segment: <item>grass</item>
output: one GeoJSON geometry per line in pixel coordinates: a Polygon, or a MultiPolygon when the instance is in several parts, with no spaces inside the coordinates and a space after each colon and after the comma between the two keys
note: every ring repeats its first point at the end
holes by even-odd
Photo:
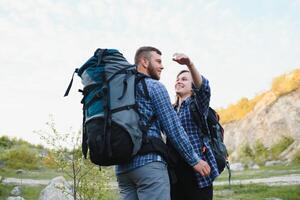
{"type": "Polygon", "coordinates": [[[214,186],[214,199],[217,200],[226,200],[224,199],[237,200],[241,199],[244,200],[264,200],[268,198],[279,198],[283,200],[300,200],[300,185],[278,186],[268,186],[260,184],[251,184],[249,185],[235,185],[230,187],[226,186],[214,186]]]}
{"type": "MultiPolygon", "coordinates": [[[[41,191],[44,187],[42,186],[33,187],[27,186],[22,186],[22,197],[25,199],[30,199],[32,200],[39,199],[39,195],[41,191]]],[[[10,191],[12,190],[14,186],[10,185],[4,185],[0,184],[0,200],[6,200],[9,195],[10,191]]]]}
{"type": "MultiPolygon", "coordinates": [[[[282,186],[268,186],[260,184],[253,184],[249,185],[235,185],[230,187],[226,186],[214,186],[214,199],[217,200],[231,199],[254,200],[252,199],[259,200],[264,200],[267,198],[274,197],[279,198],[285,200],[300,200],[300,185],[282,186]]],[[[23,189],[24,193],[23,197],[26,199],[30,199],[34,200],[39,198],[39,194],[43,187],[24,187],[23,189]]],[[[103,199],[108,200],[115,200],[119,199],[119,192],[116,190],[112,190],[103,195],[103,199]]],[[[6,191],[6,195],[0,195],[0,200],[6,200],[8,194],[12,187],[9,187],[6,191]]],[[[4,186],[7,187],[9,186],[4,186]]]]}
{"type": "MultiPolygon", "coordinates": [[[[32,179],[36,179],[34,180],[43,179],[51,179],[58,176],[63,175],[63,173],[58,171],[59,170],[50,169],[28,170],[24,170],[21,177],[21,175],[20,174],[16,174],[16,169],[3,168],[1,169],[0,170],[0,176],[4,178],[13,178],[32,179]]],[[[30,199],[32,200],[39,199],[39,195],[42,189],[46,187],[47,186],[33,186],[31,187],[23,186],[23,197],[26,199],[30,199]]],[[[6,200],[14,186],[12,185],[4,185],[0,183],[0,200],[6,200]]],[[[119,199],[119,192],[116,190],[110,190],[104,193],[103,192],[101,199],[108,200],[114,200],[119,199]]],[[[106,171],[107,169],[108,176],[112,176],[114,181],[115,180],[113,168],[105,168],[106,171]]],[[[69,180],[71,180],[70,179],[67,175],[63,176],[69,180]]]]}
{"type": "MultiPolygon", "coordinates": [[[[228,199],[235,200],[239,199],[246,200],[260,200],[260,199],[264,200],[267,198],[273,197],[280,198],[284,200],[300,200],[300,185],[278,186],[271,186],[256,184],[249,185],[232,185],[229,189],[229,185],[219,186],[214,186],[214,199],[217,200],[228,199]]],[[[260,169],[256,170],[247,169],[243,171],[232,171],[232,180],[238,180],[258,178],[265,178],[269,177],[285,175],[290,174],[300,174],[300,167],[299,163],[295,163],[287,166],[275,166],[261,167],[260,169]]],[[[49,179],[61,174],[55,170],[50,170],[42,169],[44,170],[25,171],[22,178],[43,179],[49,179]]],[[[23,186],[23,197],[26,199],[30,199],[34,200],[38,198],[41,191],[45,186],[31,187],[23,186]]],[[[0,200],[6,200],[10,191],[13,189],[13,185],[0,185],[0,200]]],[[[108,191],[104,194],[102,199],[109,200],[115,200],[119,199],[119,193],[117,189],[108,191]]],[[[5,169],[0,169],[0,176],[9,177],[14,177],[18,178],[18,176],[15,172],[15,170],[5,169]]],[[[228,181],[228,174],[226,169],[222,174],[216,181],[228,181]]]]}
{"type": "MultiPolygon", "coordinates": [[[[33,200],[38,200],[39,198],[40,193],[43,189],[46,186],[38,186],[34,187],[30,186],[22,186],[22,192],[23,192],[22,196],[24,199],[33,200]]],[[[8,197],[10,192],[13,188],[15,186],[10,185],[6,185],[0,184],[0,200],[6,200],[8,197]]],[[[119,192],[116,190],[110,190],[104,194],[103,195],[102,199],[109,200],[118,200],[119,198],[119,192]]]]}
{"type": "Polygon", "coordinates": [[[4,185],[0,183],[0,200],[6,200],[10,192],[13,188],[13,186],[9,185],[4,185]]]}
{"type": "MultiPolygon", "coordinates": [[[[63,176],[68,180],[72,179],[71,178],[67,176],[62,172],[61,172],[57,169],[46,169],[46,168],[35,170],[24,170],[22,174],[17,174],[16,172],[17,170],[16,169],[4,168],[0,168],[0,176],[4,178],[7,177],[11,178],[15,178],[30,179],[40,180],[47,179],[52,179],[58,176],[63,176]]],[[[114,171],[113,167],[105,167],[109,176],[110,176],[114,179],[112,180],[116,180],[116,178],[114,176],[114,171]]]]}
{"type": "Polygon", "coordinates": [[[3,168],[1,169],[0,170],[0,176],[4,177],[15,178],[21,178],[22,176],[22,179],[34,179],[38,180],[45,179],[51,179],[55,177],[63,175],[62,173],[57,170],[52,169],[48,169],[30,170],[23,170],[25,171],[21,174],[16,174],[16,170],[15,169],[3,168]]]}
{"type": "MultiPolygon", "coordinates": [[[[300,165],[299,163],[295,163],[287,166],[271,166],[265,167],[267,166],[259,167],[261,168],[256,170],[252,169],[247,169],[243,171],[231,171],[232,175],[231,180],[240,180],[258,178],[266,178],[270,177],[286,175],[291,174],[300,174],[300,165]]],[[[217,178],[217,181],[227,181],[228,179],[228,172],[226,168],[221,175],[217,178]]]]}

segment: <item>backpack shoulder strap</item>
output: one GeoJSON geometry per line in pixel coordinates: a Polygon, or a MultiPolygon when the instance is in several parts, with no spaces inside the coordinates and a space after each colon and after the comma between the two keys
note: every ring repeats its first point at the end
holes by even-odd
{"type": "Polygon", "coordinates": [[[200,114],[196,100],[195,96],[193,94],[191,97],[190,110],[192,117],[192,118],[195,123],[199,128],[204,135],[209,135],[209,131],[207,125],[205,124],[204,126],[203,121],[203,120],[201,116],[200,115],[200,114]]]}
{"type": "Polygon", "coordinates": [[[68,95],[73,83],[74,75],[76,73],[78,73],[78,68],[76,68],[72,75],[71,81],[70,82],[64,95],[64,97],[68,96],[68,95]]]}
{"type": "Polygon", "coordinates": [[[209,107],[209,109],[207,119],[208,125],[213,124],[213,125],[217,125],[219,128],[221,132],[222,139],[223,141],[224,135],[224,130],[221,124],[220,125],[219,116],[218,114],[213,108],[209,107]]]}
{"type": "Polygon", "coordinates": [[[141,73],[137,72],[136,80],[136,84],[139,84],[137,83],[141,82],[143,89],[144,94],[146,99],[149,100],[151,100],[149,92],[147,86],[145,79],[149,77],[141,73]]]}
{"type": "MultiPolygon", "coordinates": [[[[149,77],[141,73],[137,72],[136,80],[136,84],[139,84],[137,83],[141,82],[143,88],[143,92],[146,99],[147,100],[151,100],[151,99],[147,85],[145,79],[149,77]]],[[[142,139],[144,143],[148,143],[148,140],[147,133],[149,129],[152,125],[157,119],[157,117],[154,113],[150,118],[147,124],[148,125],[142,126],[141,125],[141,129],[143,133],[142,139]]],[[[138,113],[140,114],[139,111],[138,113]]]]}

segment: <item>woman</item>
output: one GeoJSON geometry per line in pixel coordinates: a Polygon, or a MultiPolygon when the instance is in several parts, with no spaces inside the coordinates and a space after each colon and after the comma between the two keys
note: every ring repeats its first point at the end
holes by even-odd
{"type": "Polygon", "coordinates": [[[176,184],[172,184],[171,191],[172,200],[194,200],[192,199],[211,200],[213,197],[213,190],[212,183],[215,178],[219,175],[217,165],[210,146],[208,138],[204,137],[202,132],[193,120],[190,110],[190,105],[193,99],[197,100],[198,110],[204,120],[207,116],[209,107],[210,95],[210,88],[207,79],[200,75],[189,57],[183,54],[175,53],[173,59],[174,61],[182,65],[186,65],[188,69],[180,72],[177,77],[175,88],[177,99],[174,107],[185,130],[198,156],[202,159],[203,173],[200,174],[193,171],[192,166],[187,165],[181,158],[175,168],[175,172],[177,180],[176,184]]]}

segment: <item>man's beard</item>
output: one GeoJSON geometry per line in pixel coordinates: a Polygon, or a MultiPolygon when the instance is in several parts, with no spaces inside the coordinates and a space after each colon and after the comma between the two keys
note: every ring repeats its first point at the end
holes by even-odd
{"type": "Polygon", "coordinates": [[[159,75],[153,66],[151,62],[150,61],[148,68],[148,73],[152,79],[159,80],[160,80],[160,76],[159,75]]]}

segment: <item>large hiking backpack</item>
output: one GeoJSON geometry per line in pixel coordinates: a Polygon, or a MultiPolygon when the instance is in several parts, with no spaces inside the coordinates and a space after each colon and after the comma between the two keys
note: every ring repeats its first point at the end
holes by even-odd
{"type": "Polygon", "coordinates": [[[83,128],[82,151],[86,159],[88,150],[91,161],[95,164],[102,166],[106,166],[127,163],[136,153],[145,154],[151,152],[164,152],[163,142],[159,139],[145,139],[148,129],[156,118],[154,116],[146,127],[142,127],[139,122],[139,115],[135,97],[137,82],[142,81],[145,95],[150,99],[145,82],[145,77],[138,73],[135,65],[130,64],[117,49],[97,49],[93,56],[81,67],[74,72],[71,81],[65,94],[67,96],[72,85],[74,73],[76,73],[80,76],[84,88],[80,91],[84,94],[81,102],[83,105],[83,128]],[[160,146],[156,149],[152,148],[154,146],[160,146]],[[148,145],[142,143],[152,143],[148,145]]]}
{"type": "Polygon", "coordinates": [[[190,105],[190,110],[194,121],[201,130],[204,135],[201,135],[201,137],[208,137],[210,142],[211,146],[218,168],[219,174],[223,171],[225,167],[227,167],[230,177],[230,171],[228,159],[228,153],[226,147],[224,143],[224,130],[219,121],[219,116],[217,112],[213,109],[209,107],[207,119],[203,119],[204,116],[200,114],[195,97],[192,96],[192,101],[190,105]]]}

